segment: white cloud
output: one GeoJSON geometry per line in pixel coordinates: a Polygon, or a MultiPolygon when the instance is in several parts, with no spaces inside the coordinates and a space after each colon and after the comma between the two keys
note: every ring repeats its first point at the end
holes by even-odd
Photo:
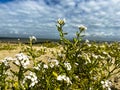
{"type": "MultiPolygon", "coordinates": [[[[21,33],[21,35],[24,30],[26,32],[24,33],[32,34],[33,32],[37,34],[43,32],[43,31],[47,32],[51,31],[51,33],[46,33],[44,34],[49,34],[49,36],[57,33],[57,31],[55,27],[56,20],[59,18],[66,18],[67,20],[67,24],[65,27],[66,31],[70,31],[71,34],[69,35],[73,35],[73,33],[75,33],[76,26],[75,25],[83,24],[87,26],[88,26],[87,35],[93,35],[93,34],[97,36],[111,36],[109,35],[115,36],[115,27],[119,27],[120,21],[118,20],[120,17],[120,10],[119,12],[120,4],[120,0],[97,0],[99,1],[93,0],[89,0],[85,2],[82,0],[83,1],[79,2],[81,0],[61,0],[60,3],[52,6],[50,4],[50,6],[45,3],[44,0],[23,0],[18,2],[17,0],[10,3],[4,4],[0,4],[0,28],[3,28],[4,30],[3,26],[5,27],[8,33],[14,33],[16,34],[21,33]],[[112,30],[109,26],[112,25],[112,30]],[[12,29],[12,28],[16,29],[16,31],[12,29]],[[109,33],[109,31],[108,29],[111,29],[109,33]]],[[[0,32],[4,31],[0,29],[0,32]]],[[[120,29],[117,30],[120,31],[120,29]]]]}

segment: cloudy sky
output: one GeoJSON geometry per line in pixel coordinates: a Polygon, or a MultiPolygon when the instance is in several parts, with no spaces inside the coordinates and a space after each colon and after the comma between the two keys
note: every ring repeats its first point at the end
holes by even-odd
{"type": "Polygon", "coordinates": [[[86,26],[87,26],[88,30],[86,32],[86,38],[90,39],[99,40],[103,39],[110,40],[120,40],[120,0],[0,0],[0,37],[28,37],[32,35],[33,35],[39,38],[59,38],[58,33],[56,29],[56,20],[59,18],[65,18],[66,20],[66,24],[64,28],[66,32],[69,32],[68,37],[71,38],[75,35],[75,33],[78,29],[77,25],[78,26],[82,24],[86,26]]]}

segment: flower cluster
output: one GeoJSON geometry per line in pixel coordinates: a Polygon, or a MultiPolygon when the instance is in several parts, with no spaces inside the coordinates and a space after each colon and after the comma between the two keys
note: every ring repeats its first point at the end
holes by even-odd
{"type": "Polygon", "coordinates": [[[112,84],[109,80],[104,80],[106,81],[101,81],[101,83],[104,89],[105,87],[107,90],[111,90],[111,88],[110,88],[112,84]]]}
{"type": "Polygon", "coordinates": [[[64,81],[68,83],[66,84],[72,84],[71,80],[70,79],[70,78],[65,75],[59,75],[57,78],[58,82],[59,81],[65,80],[64,81]]]}
{"type": "Polygon", "coordinates": [[[6,57],[2,60],[2,64],[3,62],[5,66],[9,66],[10,65],[10,61],[14,59],[10,57],[6,57]]]}
{"type": "Polygon", "coordinates": [[[37,70],[41,70],[40,69],[42,66],[43,63],[43,68],[46,69],[48,69],[48,65],[42,62],[41,61],[38,65],[37,63],[37,66],[32,67],[37,70]]]}
{"type": "Polygon", "coordinates": [[[34,72],[30,72],[30,74],[26,76],[25,77],[23,81],[23,85],[27,80],[30,80],[30,84],[29,87],[33,87],[34,85],[38,83],[37,77],[35,73],[34,72]]]}
{"type": "Polygon", "coordinates": [[[28,67],[26,66],[30,64],[30,62],[28,56],[23,54],[24,53],[18,53],[20,54],[16,54],[16,58],[15,63],[16,64],[19,66],[21,65],[25,68],[28,67]]]}
{"type": "Polygon", "coordinates": [[[55,66],[59,66],[59,61],[55,59],[52,60],[50,59],[49,58],[48,62],[51,68],[53,68],[55,66]]]}
{"type": "Polygon", "coordinates": [[[64,64],[67,69],[67,70],[71,70],[71,68],[72,68],[70,63],[66,62],[64,64]]]}

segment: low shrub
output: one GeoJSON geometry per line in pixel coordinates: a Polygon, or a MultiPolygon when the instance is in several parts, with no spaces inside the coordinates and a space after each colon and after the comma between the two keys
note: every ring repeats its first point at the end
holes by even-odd
{"type": "Polygon", "coordinates": [[[57,53],[57,57],[55,58],[48,58],[47,62],[40,61],[36,61],[36,58],[42,55],[44,55],[46,50],[41,49],[40,51],[34,49],[32,43],[36,38],[32,36],[31,38],[30,36],[30,45],[24,50],[26,54],[21,53],[17,54],[15,58],[4,58],[0,64],[0,89],[3,90],[11,89],[16,90],[39,90],[37,89],[44,90],[112,90],[113,86],[113,82],[111,79],[112,76],[120,74],[120,44],[117,42],[108,44],[107,42],[99,44],[95,43],[90,43],[87,39],[86,41],[81,43],[82,39],[85,35],[84,35],[87,28],[84,26],[79,26],[78,30],[76,33],[76,37],[74,37],[72,41],[71,41],[64,36],[68,34],[63,31],[63,26],[65,25],[65,21],[61,19],[59,19],[56,26],[60,36],[60,44],[62,45],[62,49],[58,52],[57,53]],[[13,67],[12,69],[13,64],[16,68],[16,70],[15,71],[13,67]]]}

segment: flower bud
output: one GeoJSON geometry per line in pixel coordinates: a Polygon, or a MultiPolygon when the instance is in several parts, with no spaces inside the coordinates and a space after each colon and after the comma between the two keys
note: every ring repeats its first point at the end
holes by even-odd
{"type": "Polygon", "coordinates": [[[58,19],[57,22],[58,24],[63,25],[64,25],[66,20],[64,19],[58,19]]]}
{"type": "Polygon", "coordinates": [[[80,25],[79,28],[80,32],[82,32],[88,29],[86,28],[88,27],[83,26],[85,25],[80,25]]]}
{"type": "Polygon", "coordinates": [[[53,71],[52,74],[56,77],[58,77],[57,73],[53,71]]]}
{"type": "Polygon", "coordinates": [[[30,41],[36,40],[35,41],[37,40],[35,36],[30,36],[29,39],[30,37],[30,41]]]}

